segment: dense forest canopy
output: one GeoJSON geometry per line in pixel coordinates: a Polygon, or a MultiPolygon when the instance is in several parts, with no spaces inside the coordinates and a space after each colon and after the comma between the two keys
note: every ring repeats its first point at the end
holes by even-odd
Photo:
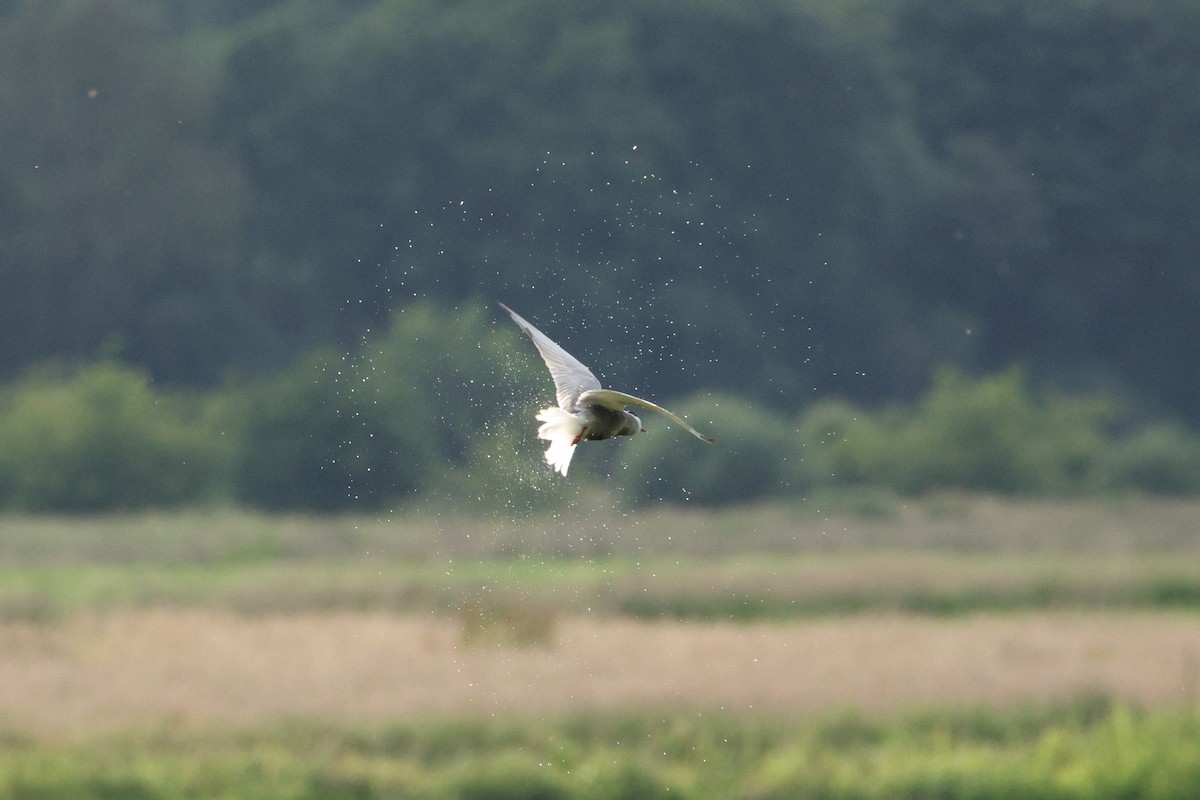
{"type": "Polygon", "coordinates": [[[501,298],[564,339],[604,350],[621,338],[636,352],[613,368],[630,390],[653,385],[660,397],[708,389],[739,392],[783,411],[831,394],[871,403],[918,396],[939,364],[989,372],[1013,363],[1069,389],[1104,388],[1146,412],[1200,421],[1200,372],[1193,367],[1200,333],[1200,47],[1200,7],[1188,0],[1003,0],[848,2],[610,2],[383,0],[7,0],[0,9],[0,377],[11,379],[39,363],[113,356],[144,367],[162,384],[214,386],[232,376],[265,375],[321,346],[349,347],[417,299],[451,306],[501,298]]]}

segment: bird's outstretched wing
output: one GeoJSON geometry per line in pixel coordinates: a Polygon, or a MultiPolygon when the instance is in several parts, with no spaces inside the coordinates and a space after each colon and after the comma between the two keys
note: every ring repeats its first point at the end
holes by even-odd
{"type": "Polygon", "coordinates": [[[713,443],[715,439],[703,435],[675,414],[652,402],[618,391],[603,389],[595,389],[581,394],[577,400],[582,403],[593,403],[614,410],[622,410],[627,406],[636,406],[657,412],[683,428],[697,438],[707,443],[713,443]]]}
{"type": "Polygon", "coordinates": [[[557,401],[560,408],[567,411],[572,411],[580,395],[588,391],[601,389],[601,384],[589,369],[526,320],[502,303],[498,303],[513,319],[523,332],[532,340],[550,371],[556,387],[557,401]]]}

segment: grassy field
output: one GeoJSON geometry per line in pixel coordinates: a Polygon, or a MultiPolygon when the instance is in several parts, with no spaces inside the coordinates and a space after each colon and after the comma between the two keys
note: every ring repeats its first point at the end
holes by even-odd
{"type": "Polygon", "coordinates": [[[676,509],[639,514],[597,513],[595,509],[517,521],[473,516],[410,515],[393,519],[268,516],[234,512],[92,518],[0,518],[0,620],[48,621],[75,613],[123,608],[200,606],[244,613],[292,613],[347,610],[455,614],[465,606],[550,607],[560,612],[618,614],[647,619],[783,619],[880,611],[931,614],[1075,608],[1200,608],[1200,502],[1019,503],[951,496],[913,504],[830,500],[835,511],[779,506],[700,514],[676,509]]]}
{"type": "Polygon", "coordinates": [[[1140,712],[1096,698],[1059,706],[996,712],[934,710],[880,719],[845,711],[800,721],[723,715],[598,715],[343,726],[296,720],[252,728],[188,729],[164,726],[64,742],[35,742],[12,732],[0,740],[0,798],[253,798],[260,800],[399,798],[414,800],[568,800],[688,798],[695,800],[795,798],[930,798],[1103,800],[1107,798],[1191,799],[1200,780],[1200,717],[1177,712],[1140,712]]]}
{"type": "Polygon", "coordinates": [[[24,730],[52,737],[115,730],[169,720],[181,725],[252,725],[263,720],[300,716],[351,723],[449,716],[487,718],[506,715],[638,711],[669,715],[710,712],[798,717],[848,706],[872,713],[890,713],[931,704],[1006,707],[1027,702],[1059,702],[1081,694],[1099,693],[1147,708],[1193,706],[1200,691],[1200,626],[1192,615],[1142,613],[971,615],[949,620],[906,615],[839,617],[784,623],[649,622],[587,615],[510,617],[485,624],[438,617],[350,612],[252,617],[200,610],[155,609],[77,616],[54,625],[0,624],[0,715],[24,730]]]}
{"type": "Polygon", "coordinates": [[[1189,797],[1200,777],[1200,501],[1022,502],[948,495],[910,503],[888,497],[847,495],[798,504],[702,514],[676,508],[633,514],[605,510],[596,498],[569,512],[520,520],[413,512],[388,518],[271,516],[232,511],[84,518],[0,517],[0,797],[396,798],[1189,797]]]}

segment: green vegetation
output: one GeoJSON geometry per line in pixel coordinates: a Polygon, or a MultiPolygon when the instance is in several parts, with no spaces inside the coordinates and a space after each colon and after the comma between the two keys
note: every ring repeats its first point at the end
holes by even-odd
{"type": "Polygon", "coordinates": [[[1196,502],[1134,501],[1122,506],[1038,503],[1004,504],[960,496],[951,512],[947,502],[868,518],[847,512],[798,514],[780,506],[698,515],[677,511],[588,517],[591,530],[569,515],[545,515],[512,528],[484,517],[411,518],[393,521],[353,517],[285,517],[224,513],[94,518],[0,518],[5,534],[0,550],[0,619],[45,624],[80,612],[157,607],[202,607],[248,614],[366,611],[445,614],[480,628],[482,637],[509,627],[533,637],[555,614],[575,612],[695,620],[786,620],[852,613],[898,612],[933,615],[1058,609],[1200,609],[1200,559],[1196,559],[1196,502]]]}
{"type": "Polygon", "coordinates": [[[213,497],[221,474],[219,445],[197,418],[193,404],[153,389],[143,371],[106,362],[73,374],[38,372],[6,390],[0,402],[0,505],[25,509],[82,512],[118,507],[164,506],[201,503],[213,497]]]}
{"type": "Polygon", "coordinates": [[[1171,556],[1118,559],[882,555],[743,558],[691,565],[664,559],[561,562],[541,560],[408,563],[359,560],[335,563],[253,563],[240,565],[47,567],[0,570],[0,619],[43,623],[86,611],[157,607],[204,607],[251,615],[346,611],[429,612],[469,619],[494,614],[515,619],[570,612],[713,621],[786,620],[845,614],[895,612],[936,615],[1052,609],[1200,610],[1200,567],[1171,556]]]}
{"type": "Polygon", "coordinates": [[[1200,13],[1183,0],[1040,0],[888,3],[666,2],[564,7],[548,0],[446,4],[429,0],[364,0],[327,7],[302,0],[13,0],[0,4],[0,96],[7,111],[0,184],[0,509],[77,512],[232,503],[269,509],[386,510],[415,499],[522,514],[579,500],[569,486],[598,475],[625,507],[667,502],[717,506],[861,487],[906,496],[949,489],[1025,495],[1200,492],[1200,380],[1187,345],[1199,338],[1194,260],[1200,161],[1194,138],[1200,13]],[[570,483],[547,480],[530,417],[551,392],[535,354],[495,312],[494,299],[509,300],[612,380],[677,406],[719,440],[702,454],[659,424],[642,442],[583,448],[570,483]]]}
{"type": "MultiPolygon", "coordinates": [[[[182,606],[223,621],[343,622],[325,612],[438,615],[438,629],[465,651],[540,656],[562,615],[655,618],[638,629],[744,629],[670,623],[671,619],[769,622],[854,613],[948,615],[1043,610],[1151,610],[1190,626],[1200,604],[1200,414],[1198,236],[1200,213],[1200,6],[1193,0],[960,0],[560,3],[549,0],[0,0],[0,631],[7,689],[64,727],[0,718],[0,798],[591,798],[1184,798],[1200,785],[1195,653],[1172,648],[1171,696],[1191,708],[1142,710],[1097,698],[1038,709],[933,709],[873,720],[856,711],[810,719],[686,712],[374,722],[263,719],[190,727],[185,714],[128,730],[74,719],[53,671],[42,693],[27,690],[43,661],[77,669],[84,694],[116,674],[144,693],[144,675],[123,669],[133,648],[118,626],[107,674],[71,631],[182,606]],[[652,434],[615,445],[583,446],[566,482],[544,468],[531,414],[552,395],[538,358],[491,303],[508,301],[612,382],[675,407],[718,438],[710,449],[651,421],[652,434]]],[[[164,612],[173,639],[145,639],[147,649],[204,640],[164,612]]],[[[210,674],[226,698],[228,655],[216,647],[210,674]]],[[[373,668],[394,669],[395,650],[365,652],[373,668]]]]}
{"type": "Polygon", "coordinates": [[[791,417],[733,395],[704,393],[682,401],[677,408],[719,441],[703,450],[658,419],[646,420],[653,433],[627,442],[583,446],[570,480],[557,480],[543,465],[532,412],[552,391],[538,361],[507,327],[489,326],[482,304],[457,313],[417,304],[396,318],[388,331],[350,354],[322,353],[267,381],[187,396],[154,386],[143,372],[113,362],[34,373],[0,391],[0,509],[80,512],[231,503],[268,509],[365,510],[445,506],[519,519],[540,511],[578,506],[601,512],[669,503],[708,507],[812,496],[855,496],[885,516],[898,497],[922,496],[950,490],[1024,496],[1060,496],[1135,493],[1188,496],[1200,492],[1200,435],[1181,426],[1159,423],[1117,425],[1111,402],[1037,390],[1018,368],[976,379],[946,368],[917,404],[872,411],[828,399],[800,409],[791,417]],[[598,477],[605,488],[589,498],[577,486],[598,477]]]}
{"type": "MultiPolygon", "coordinates": [[[[806,451],[832,481],[884,485],[907,494],[922,494],[940,488],[1020,494],[1071,494],[1099,488],[1122,490],[1135,489],[1168,493],[1188,482],[1189,466],[1174,477],[1177,483],[1134,480],[1132,472],[1104,471],[1101,463],[1107,450],[1125,449],[1125,440],[1109,436],[1104,425],[1112,410],[1103,400],[1054,396],[1037,398],[1019,369],[1010,369],[1004,373],[973,380],[953,370],[943,370],[915,409],[893,409],[880,414],[865,414],[845,405],[819,406],[802,419],[799,428],[807,434],[806,451]]],[[[1199,440],[1185,436],[1178,441],[1181,462],[1190,458],[1183,454],[1199,440]]]]}
{"type": "MultiPolygon", "coordinates": [[[[436,338],[405,337],[403,318],[418,305],[469,310],[501,298],[587,352],[626,386],[650,389],[662,400],[719,394],[728,404],[791,417],[811,398],[840,398],[864,408],[913,405],[945,364],[974,377],[1023,363],[1034,385],[1119,398],[1132,426],[1200,422],[1200,374],[1190,366],[1200,327],[1194,260],[1200,179],[1197,129],[1200,13],[1191,0],[991,0],[791,3],[787,0],[608,3],[364,0],[327,4],[296,0],[8,0],[0,3],[0,97],[6,110],[0,170],[0,378],[11,383],[47,361],[80,364],[110,354],[171,387],[277,386],[279,397],[251,393],[236,492],[269,507],[325,507],[423,490],[431,393],[450,398],[415,359],[470,355],[480,327],[452,328],[432,317],[436,338]],[[405,428],[354,403],[358,384],[336,376],[344,355],[356,364],[365,335],[370,352],[396,359],[386,397],[405,428]],[[309,421],[316,429],[274,476],[252,460],[279,443],[277,432],[309,421]],[[638,356],[602,362],[622,343],[638,356]],[[314,421],[322,408],[345,416],[314,421]]],[[[926,462],[891,483],[907,491],[956,479],[992,491],[1072,491],[1096,446],[1085,434],[1063,452],[1013,454],[1003,432],[985,442],[1005,463],[926,462]]],[[[1127,451],[1108,460],[1106,479],[1155,491],[1195,491],[1193,441],[1183,457],[1162,451],[1162,436],[1138,435],[1127,451]]],[[[955,444],[970,428],[937,418],[909,430],[908,446],[955,444]]],[[[741,430],[719,409],[713,412],[757,462],[777,431],[741,430]]],[[[459,433],[433,450],[434,474],[471,464],[459,433]]],[[[143,498],[62,498],[61,508],[163,502],[179,493],[156,490],[143,498]]],[[[488,367],[461,362],[450,382],[478,386],[488,367]]],[[[757,485],[693,493],[731,503],[761,490],[757,485]]],[[[678,485],[634,494],[679,500],[678,485]]],[[[469,419],[494,419],[492,395],[469,419]]],[[[812,478],[789,453],[793,481],[812,478]]]]}
{"type": "Polygon", "coordinates": [[[701,714],[658,717],[586,716],[554,720],[432,721],[346,728],[313,722],[296,722],[249,730],[166,728],[89,737],[68,742],[42,741],[7,732],[0,750],[0,798],[108,797],[279,798],[398,798],[454,800],[477,798],[548,798],[602,800],[621,798],[847,798],[1010,798],[1015,796],[1099,800],[1135,797],[1163,800],[1190,798],[1200,778],[1200,722],[1193,713],[1138,711],[1094,697],[1060,707],[1006,711],[930,711],[877,720],[847,712],[800,721],[701,714]]]}
{"type": "MultiPolygon", "coordinates": [[[[820,500],[821,509],[777,505],[702,512],[663,508],[641,512],[549,512],[514,522],[470,515],[375,517],[275,515],[230,511],[127,515],[0,517],[0,633],[17,660],[40,654],[88,669],[87,649],[76,649],[69,631],[130,609],[199,608],[267,616],[271,624],[291,614],[365,612],[453,615],[459,623],[457,647],[537,656],[564,616],[621,614],[727,622],[880,612],[946,614],[1043,609],[1154,609],[1193,615],[1200,602],[1195,500],[1127,499],[1119,503],[1008,500],[957,494],[884,504],[841,494],[820,500]]],[[[150,718],[122,728],[100,719],[75,727],[69,709],[46,729],[0,719],[0,798],[431,798],[744,798],[1044,797],[1086,800],[1189,797],[1200,778],[1200,722],[1193,708],[1138,709],[1097,695],[1058,705],[916,709],[877,716],[853,709],[801,718],[761,708],[738,712],[660,709],[362,721],[254,716],[240,722],[150,718]]]]}

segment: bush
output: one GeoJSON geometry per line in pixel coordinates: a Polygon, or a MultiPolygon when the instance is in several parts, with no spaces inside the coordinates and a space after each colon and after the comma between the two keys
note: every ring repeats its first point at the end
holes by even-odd
{"type": "Polygon", "coordinates": [[[1011,368],[1002,373],[974,380],[953,369],[940,370],[932,387],[909,422],[898,427],[886,457],[881,455],[883,481],[901,491],[916,493],[942,488],[950,488],[1003,493],[1046,493],[1079,491],[1087,485],[1104,442],[1102,424],[1108,415],[1108,407],[1100,401],[1055,396],[1039,402],[1030,394],[1021,369],[1011,368]]]}
{"type": "Polygon", "coordinates": [[[476,495],[501,491],[511,478],[512,460],[493,457],[513,453],[511,429],[518,413],[528,409],[528,427],[533,428],[534,374],[551,400],[554,388],[537,355],[499,312],[490,318],[486,303],[476,300],[458,311],[416,302],[394,315],[387,329],[367,339],[359,351],[344,355],[329,351],[313,354],[271,381],[233,394],[230,414],[238,443],[235,494],[243,502],[273,508],[309,508],[325,510],[353,507],[375,507],[439,486],[461,496],[472,489],[457,481],[458,473],[469,471],[476,495]]]}
{"type": "Polygon", "coordinates": [[[570,794],[567,783],[556,769],[516,755],[505,753],[491,758],[473,767],[457,782],[452,796],[460,800],[565,800],[570,794]]]}
{"type": "Polygon", "coordinates": [[[1136,490],[1154,494],[1173,495],[1200,493],[1200,437],[1180,425],[1167,423],[1148,426],[1125,438],[1117,441],[1108,448],[1099,468],[1102,484],[1111,488],[1136,490]]]}
{"type": "Polygon", "coordinates": [[[405,392],[398,383],[386,393],[364,387],[359,364],[330,352],[311,355],[271,381],[233,393],[228,410],[236,444],[233,493],[240,501],[267,508],[305,508],[329,511],[359,505],[374,507],[419,489],[437,458],[429,425],[420,417],[413,419],[412,410],[419,406],[415,388],[405,392]]]}
{"type": "Polygon", "coordinates": [[[832,484],[857,484],[878,482],[892,443],[888,428],[882,421],[842,401],[832,400],[817,403],[801,412],[796,424],[801,455],[796,459],[791,470],[793,488],[807,488],[832,484]]]}
{"type": "Polygon", "coordinates": [[[1159,494],[1200,493],[1200,437],[1176,424],[1156,423],[1115,441],[1105,436],[1106,403],[1082,398],[1033,395],[1018,368],[975,380],[948,369],[915,408],[869,413],[837,400],[807,407],[793,421],[738,396],[699,394],[675,408],[718,441],[705,446],[650,412],[642,416],[652,434],[588,451],[564,482],[543,464],[533,413],[553,401],[553,386],[536,353],[499,314],[492,320],[481,302],[457,312],[419,303],[396,317],[389,329],[354,353],[317,352],[269,381],[194,398],[157,391],[143,371],[106,361],[73,372],[47,367],[0,392],[0,507],[81,512],[193,504],[221,497],[268,509],[374,509],[421,492],[439,502],[519,516],[584,500],[607,506],[664,501],[720,506],[787,494],[869,499],[872,513],[888,513],[891,491],[914,494],[944,489],[1022,494],[1057,494],[1099,489],[1129,489],[1159,494]]]}
{"type": "Polygon", "coordinates": [[[938,372],[931,388],[914,409],[895,408],[872,414],[839,401],[817,403],[800,414],[797,424],[804,462],[797,485],[876,485],[911,494],[947,489],[1018,494],[1074,493],[1095,487],[1097,469],[1107,442],[1103,425],[1110,414],[1107,403],[1094,399],[1053,395],[1040,399],[1031,392],[1020,368],[1011,368],[999,374],[973,379],[952,368],[938,372]]]}
{"type": "Polygon", "coordinates": [[[53,369],[32,375],[9,389],[0,404],[0,504],[28,510],[83,512],[174,505],[210,498],[214,492],[219,462],[220,449],[183,400],[154,391],[145,372],[106,361],[71,374],[53,369]]]}
{"type": "Polygon", "coordinates": [[[426,302],[412,304],[394,315],[387,330],[364,346],[358,369],[363,392],[389,406],[392,413],[400,414],[406,424],[428,428],[439,454],[454,464],[466,463],[481,440],[480,435],[494,432],[503,422],[517,420],[534,427],[535,410],[554,401],[554,386],[537,353],[498,306],[482,300],[465,303],[461,309],[448,309],[426,302]]]}
{"type": "Polygon", "coordinates": [[[636,436],[621,453],[624,466],[618,478],[635,501],[688,501],[708,506],[744,502],[781,492],[785,485],[785,464],[798,450],[792,428],[782,416],[739,397],[706,393],[684,401],[674,410],[705,433],[716,438],[715,444],[706,446],[651,412],[641,415],[651,434],[636,436]]]}

